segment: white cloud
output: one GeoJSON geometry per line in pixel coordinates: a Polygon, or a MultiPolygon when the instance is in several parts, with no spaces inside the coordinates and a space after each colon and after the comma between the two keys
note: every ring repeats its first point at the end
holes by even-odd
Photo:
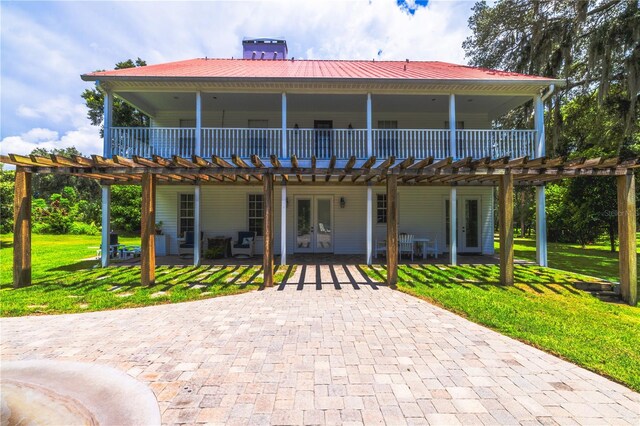
{"type": "Polygon", "coordinates": [[[86,125],[64,133],[62,137],[59,137],[59,133],[54,130],[43,128],[35,128],[17,136],[10,136],[6,137],[0,141],[0,151],[4,154],[12,153],[26,155],[30,153],[37,148],[44,148],[49,150],[59,148],[76,147],[83,155],[102,154],[102,140],[99,135],[99,128],[92,126],[86,125]]]}

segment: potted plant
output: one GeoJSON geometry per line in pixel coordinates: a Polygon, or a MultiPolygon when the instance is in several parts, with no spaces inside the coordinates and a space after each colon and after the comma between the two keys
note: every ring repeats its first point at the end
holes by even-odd
{"type": "Polygon", "coordinates": [[[205,258],[210,259],[220,259],[224,257],[224,248],[220,246],[216,246],[218,247],[213,247],[209,249],[205,252],[205,258]]]}

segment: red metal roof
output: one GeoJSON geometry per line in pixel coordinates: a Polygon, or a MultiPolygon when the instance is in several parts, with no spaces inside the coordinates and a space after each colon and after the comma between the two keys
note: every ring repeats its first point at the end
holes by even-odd
{"type": "Polygon", "coordinates": [[[199,59],[189,60],[117,70],[89,73],[84,76],[88,80],[93,80],[103,76],[113,77],[172,78],[218,78],[317,79],[355,79],[454,80],[532,81],[543,82],[553,80],[549,78],[473,67],[435,61],[408,62],[404,61],[319,60],[255,60],[233,59],[199,59]]]}

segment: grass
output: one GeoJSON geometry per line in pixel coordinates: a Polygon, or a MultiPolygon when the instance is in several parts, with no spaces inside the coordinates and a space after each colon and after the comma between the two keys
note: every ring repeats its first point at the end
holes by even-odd
{"type": "MultiPolygon", "coordinates": [[[[121,266],[104,269],[97,267],[99,263],[94,257],[101,237],[67,235],[59,236],[34,234],[32,244],[32,285],[24,288],[12,289],[12,270],[13,252],[11,235],[0,235],[0,316],[18,316],[38,314],[61,314],[143,306],[186,301],[241,293],[257,289],[262,285],[261,268],[254,266],[216,266],[186,267],[164,266],[156,267],[156,284],[151,287],[141,287],[140,266],[121,266]]],[[[120,244],[139,244],[139,238],[120,238],[120,244]]],[[[285,272],[281,271],[275,274],[275,281],[283,279],[285,272]]]]}
{"type": "MultiPolygon", "coordinates": [[[[595,244],[584,247],[578,244],[556,243],[548,243],[548,261],[550,267],[563,270],[570,271],[614,281],[619,281],[619,273],[618,252],[611,253],[608,240],[600,239],[595,244]]],[[[536,261],[536,248],[535,239],[523,238],[515,238],[514,247],[514,254],[516,259],[522,259],[536,261]]],[[[637,246],[640,251],[640,233],[637,233],[637,246]]],[[[496,237],[495,244],[496,253],[498,251],[498,241],[496,237]]],[[[640,277],[640,262],[637,269],[640,277]]]]}
{"type": "MultiPolygon", "coordinates": [[[[400,265],[398,290],[431,302],[485,326],[554,354],[626,385],[640,392],[640,350],[640,309],[624,305],[605,303],[585,292],[574,289],[570,283],[577,281],[597,281],[592,278],[555,269],[515,265],[515,286],[505,287],[499,285],[499,267],[495,265],[470,265],[458,266],[434,265],[400,265]]],[[[382,280],[386,279],[386,271],[382,266],[365,269],[372,279],[382,280]]]]}

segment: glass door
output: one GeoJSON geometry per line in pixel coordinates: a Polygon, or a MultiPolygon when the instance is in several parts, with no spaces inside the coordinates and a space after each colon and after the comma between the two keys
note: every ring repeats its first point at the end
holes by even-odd
{"type": "Polygon", "coordinates": [[[313,252],[313,245],[312,236],[313,232],[312,213],[312,198],[296,198],[295,204],[296,210],[296,239],[295,252],[308,253],[313,252]]]}
{"type": "Polygon", "coordinates": [[[330,197],[315,197],[315,234],[315,252],[320,253],[333,252],[333,243],[332,198],[330,197]]]}
{"type": "Polygon", "coordinates": [[[333,199],[329,196],[317,196],[315,197],[296,197],[295,205],[296,209],[296,240],[295,251],[299,253],[324,253],[333,252],[333,199]]]}
{"type": "Polygon", "coordinates": [[[460,244],[459,248],[461,252],[481,252],[480,213],[480,198],[463,197],[460,201],[462,214],[459,223],[460,228],[459,233],[462,237],[460,240],[460,244]]]}
{"type": "MultiPolygon", "coordinates": [[[[481,239],[480,206],[480,197],[458,197],[456,233],[458,252],[465,253],[477,253],[481,252],[481,239]]],[[[449,199],[445,199],[445,228],[446,246],[448,247],[450,243],[450,206],[449,199]]]]}

